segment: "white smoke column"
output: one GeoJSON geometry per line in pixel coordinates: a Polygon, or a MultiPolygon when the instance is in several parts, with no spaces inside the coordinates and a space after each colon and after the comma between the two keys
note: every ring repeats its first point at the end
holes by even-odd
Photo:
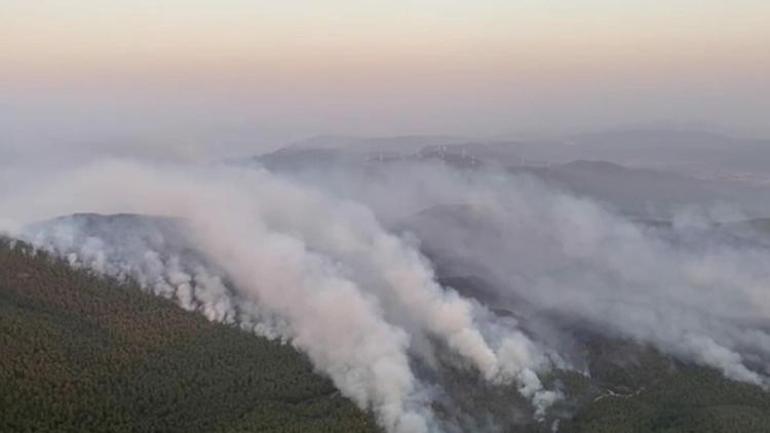
{"type": "MultiPolygon", "coordinates": [[[[323,262],[297,271],[298,276],[322,269],[355,286],[355,292],[373,304],[384,321],[413,336],[436,337],[478,369],[486,379],[498,383],[517,382],[524,395],[532,398],[541,413],[553,398],[540,398],[544,391],[535,371],[549,368],[548,361],[534,343],[514,328],[496,334],[493,348],[485,339],[491,325],[484,307],[438,285],[432,268],[415,247],[383,229],[375,216],[365,207],[347,200],[333,200],[314,188],[290,182],[263,171],[220,168],[197,169],[186,167],[191,173],[183,174],[175,167],[157,167],[115,162],[107,165],[94,165],[89,169],[66,177],[46,198],[36,200],[38,210],[41,204],[51,208],[37,218],[74,212],[95,211],[106,213],[126,212],[177,217],[190,221],[192,233],[200,238],[200,249],[225,271],[241,290],[257,283],[255,274],[245,279],[244,272],[255,267],[234,268],[239,262],[249,260],[249,253],[267,252],[256,258],[264,262],[282,250],[284,242],[297,241],[298,256],[323,262]],[[533,351],[526,356],[510,357],[508,348],[513,345],[533,351]],[[233,257],[230,251],[237,246],[230,238],[242,241],[254,238],[233,257]],[[79,197],[75,203],[67,203],[64,197],[79,197]],[[130,178],[134,181],[127,187],[121,178],[130,178]],[[215,243],[222,239],[228,239],[223,247],[215,243]],[[276,241],[278,246],[272,247],[265,239],[276,241]],[[262,231],[248,236],[257,227],[262,231]],[[228,230],[237,230],[225,236],[228,230]]],[[[210,290],[189,272],[166,272],[160,282],[156,282],[156,291],[175,298],[185,308],[198,310],[197,302],[222,291],[219,285],[210,290]]],[[[265,335],[275,335],[274,327],[265,327],[265,317],[279,316],[294,325],[290,312],[276,307],[277,299],[265,299],[260,288],[249,305],[268,305],[273,311],[255,313],[252,328],[265,335]]],[[[232,318],[232,311],[221,310],[229,304],[221,300],[219,308],[202,301],[206,316],[232,318]]],[[[281,267],[275,265],[261,270],[263,281],[281,267]]],[[[282,282],[286,286],[302,283],[312,285],[310,280],[282,282]]],[[[179,268],[171,259],[165,262],[166,269],[179,268]]],[[[25,209],[30,207],[25,203],[11,208],[25,209]]],[[[359,404],[365,405],[371,402],[357,397],[359,404]]],[[[410,343],[399,343],[403,353],[410,343]]],[[[101,262],[90,260],[98,268],[101,262]]],[[[39,196],[39,191],[27,196],[39,196]]]]}
{"type": "Polygon", "coordinates": [[[309,248],[337,259],[347,275],[359,284],[362,289],[373,293],[381,302],[389,320],[409,330],[412,335],[426,332],[445,341],[448,347],[472,363],[486,379],[502,385],[515,380],[526,397],[531,398],[540,415],[558,398],[554,392],[544,390],[535,371],[550,369],[550,362],[536,345],[514,327],[498,332],[498,355],[485,340],[482,329],[487,330],[492,324],[485,319],[494,318],[485,308],[458,295],[455,291],[442,288],[436,282],[433,269],[416,248],[384,230],[370,210],[354,202],[339,200],[330,203],[328,198],[306,185],[289,183],[285,179],[266,177],[260,182],[241,182],[252,187],[252,195],[263,197],[272,203],[291,202],[292,206],[270,206],[261,211],[271,227],[296,234],[306,242],[309,248]],[[507,348],[512,346],[528,351],[523,357],[508,357],[507,348]]]}
{"type": "MultiPolygon", "coordinates": [[[[376,298],[367,295],[354,283],[339,273],[335,265],[320,255],[307,250],[301,239],[268,229],[260,218],[260,206],[269,206],[244,193],[225,176],[218,178],[203,170],[194,174],[207,176],[204,181],[196,181],[194,175],[151,169],[127,162],[96,165],[55,182],[37,195],[4,201],[1,210],[16,225],[58,215],[84,211],[110,213],[126,212],[184,218],[189,222],[202,250],[225,270],[243,294],[286,320],[285,338],[308,355],[316,367],[330,376],[340,390],[362,407],[372,407],[387,431],[409,433],[425,432],[433,422],[427,406],[420,399],[418,384],[409,366],[407,353],[409,338],[403,330],[386,322],[376,298]]],[[[181,272],[174,276],[183,288],[189,278],[181,272]]]]}
{"type": "Polygon", "coordinates": [[[770,357],[770,337],[766,326],[770,318],[770,288],[770,247],[711,236],[703,230],[709,218],[691,228],[679,220],[668,235],[643,228],[591,201],[552,189],[533,178],[500,171],[461,171],[424,164],[391,164],[373,179],[336,173],[337,178],[311,177],[314,184],[341,191],[346,196],[365,204],[379,215],[389,215],[389,224],[411,228],[426,245],[476,270],[495,282],[501,300],[526,301],[531,308],[572,319],[579,318],[606,330],[608,334],[653,344],[662,351],[720,370],[729,378],[765,386],[768,375],[751,370],[746,362],[750,357],[756,365],[766,365],[770,357]],[[343,186],[337,179],[348,180],[343,186]]]}
{"type": "Polygon", "coordinates": [[[284,231],[295,231],[313,250],[339,259],[348,274],[365,290],[372,291],[382,301],[391,318],[400,322],[406,321],[413,324],[409,331],[417,332],[424,330],[444,340],[450,348],[469,360],[489,379],[493,379],[499,372],[495,353],[487,344],[473,317],[474,305],[453,291],[444,289],[437,284],[431,266],[416,249],[383,229],[370,210],[353,202],[338,201],[331,205],[320,193],[286,182],[273,182],[266,180],[257,184],[260,191],[253,192],[272,201],[287,200],[295,205],[290,207],[274,206],[264,211],[271,227],[277,227],[284,231]]]}

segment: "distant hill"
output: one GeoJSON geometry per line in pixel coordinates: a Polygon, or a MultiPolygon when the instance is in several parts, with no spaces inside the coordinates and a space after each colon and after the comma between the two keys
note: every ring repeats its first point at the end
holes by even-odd
{"type": "Polygon", "coordinates": [[[0,432],[64,433],[119,432],[379,432],[371,417],[340,396],[330,381],[314,373],[309,361],[291,347],[263,339],[230,326],[211,323],[198,314],[185,311],[166,300],[143,293],[137,287],[121,285],[68,266],[41,253],[32,256],[21,243],[11,247],[7,240],[0,241],[0,432]]]}
{"type": "Polygon", "coordinates": [[[715,205],[730,203],[753,215],[767,215],[770,211],[770,190],[764,187],[699,179],[674,172],[656,169],[626,167],[615,163],[597,160],[577,160],[564,164],[557,164],[545,167],[510,167],[511,172],[532,174],[557,188],[588,197],[610,204],[626,212],[637,214],[657,210],[674,210],[689,205],[715,205]]]}
{"type": "Polygon", "coordinates": [[[687,206],[727,206],[739,209],[750,217],[763,217],[770,214],[770,190],[763,182],[762,172],[751,169],[770,165],[770,141],[736,139],[720,135],[700,132],[651,130],[619,132],[579,136],[563,142],[509,141],[488,142],[454,141],[445,137],[403,137],[368,139],[345,139],[338,142],[332,137],[314,139],[288,146],[277,151],[247,159],[247,164],[257,164],[275,171],[309,178],[334,176],[343,177],[346,172],[370,177],[394,164],[437,163],[464,170],[473,170],[494,167],[516,173],[532,175],[559,189],[607,203],[624,212],[653,217],[667,217],[687,206]]]}
{"type": "Polygon", "coordinates": [[[311,150],[331,151],[335,155],[354,155],[358,158],[371,158],[379,155],[404,157],[438,151],[499,165],[530,165],[561,164],[576,160],[603,160],[625,165],[673,170],[682,174],[702,176],[708,178],[722,178],[758,181],[770,179],[770,139],[741,138],[715,132],[679,129],[652,129],[621,129],[546,139],[486,139],[433,135],[381,137],[320,136],[293,143],[263,157],[285,160],[311,154],[303,152],[311,150]]]}
{"type": "Polygon", "coordinates": [[[575,136],[569,139],[573,149],[580,149],[583,158],[611,160],[618,163],[666,168],[690,174],[717,176],[723,173],[743,174],[752,173],[766,176],[770,175],[770,140],[735,137],[723,134],[693,130],[640,129],[638,130],[621,130],[575,136]]]}
{"type": "Polygon", "coordinates": [[[337,149],[363,153],[368,152],[388,152],[411,153],[422,147],[454,144],[466,142],[468,138],[440,135],[414,135],[371,137],[363,137],[332,135],[322,135],[295,142],[283,148],[283,151],[296,151],[310,149],[337,149]]]}

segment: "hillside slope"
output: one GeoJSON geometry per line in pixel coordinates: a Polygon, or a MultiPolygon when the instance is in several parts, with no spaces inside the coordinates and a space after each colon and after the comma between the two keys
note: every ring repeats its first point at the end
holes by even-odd
{"type": "Polygon", "coordinates": [[[187,312],[166,301],[80,271],[40,254],[33,256],[23,253],[21,247],[10,248],[6,241],[0,244],[0,432],[159,432],[377,432],[374,421],[337,392],[329,381],[314,373],[311,364],[293,348],[250,335],[235,328],[208,322],[198,314],[187,312]]]}
{"type": "MultiPolygon", "coordinates": [[[[340,396],[329,381],[314,373],[308,361],[291,347],[256,337],[230,326],[211,323],[198,314],[187,312],[166,300],[143,293],[138,288],[118,284],[73,268],[42,254],[32,256],[0,240],[0,432],[378,432],[371,417],[340,396]]],[[[445,425],[468,431],[523,433],[622,433],[762,433],[770,431],[770,395],[758,387],[726,380],[719,372],[679,361],[641,344],[606,336],[580,321],[559,323],[585,362],[582,373],[559,370],[544,378],[549,384],[557,383],[565,395],[542,422],[532,422],[527,405],[515,387],[483,385],[472,372],[450,366],[430,373],[446,392],[433,405],[445,425]]],[[[479,294],[481,279],[468,277],[444,281],[470,296],[479,294]]],[[[498,313],[517,315],[501,308],[498,313]]]]}

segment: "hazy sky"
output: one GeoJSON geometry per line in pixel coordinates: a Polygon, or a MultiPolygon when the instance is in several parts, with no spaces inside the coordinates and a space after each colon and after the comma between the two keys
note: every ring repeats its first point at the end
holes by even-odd
{"type": "Polygon", "coordinates": [[[750,134],[770,134],[770,2],[755,0],[672,0],[665,2],[634,0],[324,0],[0,0],[0,132],[0,139],[13,143],[122,140],[152,146],[161,142],[180,147],[261,143],[319,133],[398,134],[410,133],[513,134],[523,131],[556,131],[598,128],[621,124],[668,122],[713,126],[750,134]]]}

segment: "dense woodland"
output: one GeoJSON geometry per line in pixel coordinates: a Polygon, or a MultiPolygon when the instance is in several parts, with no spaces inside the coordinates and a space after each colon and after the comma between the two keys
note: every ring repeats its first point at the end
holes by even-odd
{"type": "MultiPolygon", "coordinates": [[[[43,254],[28,254],[20,244],[13,247],[0,240],[0,432],[186,432],[378,432],[371,415],[361,411],[337,392],[328,380],[314,373],[309,361],[291,347],[257,337],[230,326],[211,323],[199,315],[182,310],[170,302],[141,292],[138,288],[76,270],[43,254]]],[[[585,341],[591,377],[571,372],[556,372],[545,381],[562,387],[567,398],[555,406],[546,422],[524,425],[514,422],[499,422],[500,432],[552,432],[556,415],[560,415],[559,432],[572,433],[770,433],[770,393],[753,386],[725,380],[719,372],[677,362],[651,349],[631,343],[592,337],[585,341]]],[[[438,415],[454,425],[463,414],[486,414],[499,420],[512,420],[515,407],[527,404],[513,387],[485,387],[469,372],[455,371],[441,381],[457,399],[452,406],[435,408],[438,415]]]]}
{"type": "MultiPolygon", "coordinates": [[[[756,386],[727,380],[719,371],[683,363],[662,355],[657,351],[630,343],[604,340],[589,345],[592,377],[590,381],[581,376],[572,377],[584,382],[591,392],[582,392],[583,402],[571,421],[562,421],[560,432],[566,433],[770,433],[770,393],[756,386]]],[[[580,396],[579,387],[573,387],[573,395],[580,396]]]]}
{"type": "Polygon", "coordinates": [[[242,332],[232,327],[211,323],[198,314],[186,312],[170,302],[89,274],[39,254],[33,257],[3,243],[0,253],[0,432],[60,433],[71,432],[378,432],[371,416],[358,410],[350,401],[340,396],[329,381],[314,373],[311,364],[293,348],[242,332]]]}

